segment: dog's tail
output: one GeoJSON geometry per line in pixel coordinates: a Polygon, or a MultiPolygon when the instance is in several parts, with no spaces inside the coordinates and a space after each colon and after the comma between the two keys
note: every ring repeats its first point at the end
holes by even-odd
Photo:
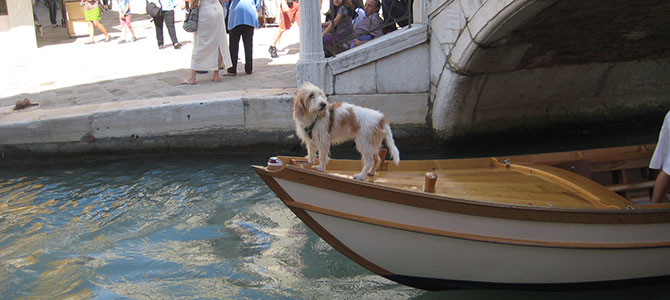
{"type": "Polygon", "coordinates": [[[396,146],[394,141],[392,132],[389,123],[385,124],[383,129],[386,135],[385,139],[387,147],[389,148],[391,156],[392,157],[395,164],[398,165],[400,160],[400,154],[398,149],[396,146]]]}

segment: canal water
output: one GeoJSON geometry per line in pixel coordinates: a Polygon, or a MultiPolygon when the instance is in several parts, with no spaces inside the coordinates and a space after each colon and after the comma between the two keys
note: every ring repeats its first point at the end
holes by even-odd
{"type": "MultiPolygon", "coordinates": [[[[352,262],[319,238],[297,219],[262,182],[249,166],[253,164],[265,164],[269,156],[209,154],[166,154],[132,157],[98,158],[65,162],[10,164],[0,168],[0,299],[494,299],[669,299],[670,293],[664,285],[630,289],[575,292],[473,291],[429,292],[396,284],[372,273],[352,262]]],[[[423,151],[413,156],[431,155],[423,151]]]]}

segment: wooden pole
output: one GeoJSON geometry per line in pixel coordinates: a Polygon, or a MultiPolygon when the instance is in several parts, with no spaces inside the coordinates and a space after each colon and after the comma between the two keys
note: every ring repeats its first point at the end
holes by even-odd
{"type": "Polygon", "coordinates": [[[424,192],[429,193],[435,193],[435,187],[437,179],[437,174],[432,172],[426,172],[424,178],[425,176],[424,192]]]}

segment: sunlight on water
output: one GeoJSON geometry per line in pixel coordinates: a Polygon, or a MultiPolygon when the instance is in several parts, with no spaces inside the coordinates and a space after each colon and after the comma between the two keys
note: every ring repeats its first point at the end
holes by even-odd
{"type": "MultiPolygon", "coordinates": [[[[157,156],[58,164],[44,164],[3,167],[0,171],[0,294],[2,299],[359,299],[560,299],[567,294],[493,291],[428,292],[396,284],[366,270],[349,260],[311,232],[262,182],[249,166],[253,164],[264,164],[268,157],[225,157],[210,155],[161,155],[157,156]]],[[[593,299],[606,296],[612,300],[613,293],[597,294],[570,294],[570,298],[593,299]]]]}
{"type": "Polygon", "coordinates": [[[253,163],[264,163],[266,158],[250,159],[166,155],[152,158],[130,158],[82,163],[11,166],[0,170],[0,262],[0,293],[3,299],[56,299],[61,298],[84,299],[174,299],[205,298],[255,299],[262,298],[295,299],[326,299],[336,295],[346,298],[365,298],[404,299],[419,295],[424,291],[401,286],[366,271],[337,252],[307,229],[266,187],[249,166],[253,163]]]}

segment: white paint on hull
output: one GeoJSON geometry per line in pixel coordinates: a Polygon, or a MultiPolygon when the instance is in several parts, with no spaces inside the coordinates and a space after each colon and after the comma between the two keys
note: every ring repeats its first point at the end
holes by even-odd
{"type": "Polygon", "coordinates": [[[501,238],[536,241],[575,243],[592,243],[615,244],[649,243],[670,241],[670,224],[591,224],[543,222],[483,217],[430,210],[366,198],[301,184],[277,178],[277,181],[295,201],[336,211],[414,226],[460,233],[501,238]]]}
{"type": "Polygon", "coordinates": [[[359,255],[371,262],[395,274],[409,276],[454,280],[517,284],[552,284],[605,281],[670,275],[670,248],[663,248],[612,250],[553,248],[515,245],[481,242],[416,233],[358,222],[313,212],[309,212],[310,216],[336,238],[359,255]]]}

